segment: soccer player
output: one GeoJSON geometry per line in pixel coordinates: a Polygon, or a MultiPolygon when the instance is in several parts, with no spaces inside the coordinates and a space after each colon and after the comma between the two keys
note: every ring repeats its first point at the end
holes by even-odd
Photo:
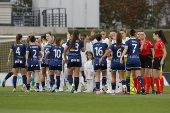
{"type": "Polygon", "coordinates": [[[13,84],[14,88],[12,92],[15,92],[16,90],[16,85],[17,81],[18,71],[20,69],[23,81],[23,85],[25,89],[26,87],[27,80],[26,75],[26,66],[25,61],[26,47],[27,47],[26,45],[22,43],[22,36],[21,34],[17,34],[16,38],[16,42],[11,46],[11,48],[8,58],[7,66],[11,65],[10,64],[10,58],[12,54],[13,51],[14,55],[14,59],[13,68],[11,74],[14,74],[13,80],[13,84]]]}
{"type": "Polygon", "coordinates": [[[80,68],[82,64],[81,58],[81,54],[80,51],[85,52],[86,44],[87,43],[82,44],[84,43],[79,39],[79,34],[78,30],[74,30],[72,39],[68,41],[64,49],[64,54],[65,62],[67,62],[67,68],[68,82],[69,80],[70,85],[72,85],[71,88],[71,93],[77,93],[77,91],[79,83],[79,76],[80,68]],[[73,74],[73,70],[74,72],[74,83],[76,84],[73,84],[73,80],[72,76],[73,74]],[[68,61],[67,61],[66,54],[67,50],[68,52],[68,61]],[[85,44],[85,48],[84,46],[85,44]]]}
{"type": "MultiPolygon", "coordinates": [[[[5,83],[7,79],[8,79],[13,75],[13,71],[12,71],[8,73],[4,79],[2,83],[2,87],[5,87],[5,83]]],[[[28,46],[30,42],[30,37],[29,36],[27,37],[26,46],[28,46]]],[[[22,83],[21,89],[24,90],[26,83],[25,85],[23,84],[22,83]]],[[[9,59],[8,61],[7,64],[8,67],[10,63],[8,63],[9,62],[11,61],[9,59]]],[[[12,52],[8,54],[10,55],[11,57],[12,52]]],[[[7,57],[9,58],[9,56],[7,57]]],[[[25,66],[25,68],[26,68],[26,67],[25,66]]]]}
{"type": "Polygon", "coordinates": [[[166,39],[162,30],[158,31],[155,31],[153,34],[153,38],[156,42],[154,48],[154,53],[153,68],[153,74],[157,89],[156,94],[163,94],[164,81],[163,78],[159,79],[160,75],[160,68],[162,65],[162,70],[163,70],[165,62],[165,60],[167,53],[166,49],[164,44],[168,43],[166,39]],[[161,89],[159,89],[159,88],[161,84],[161,89]]]}
{"type": "Polygon", "coordinates": [[[37,90],[35,91],[39,92],[39,81],[40,83],[39,76],[40,67],[39,64],[39,60],[38,56],[41,56],[41,50],[40,46],[36,45],[35,44],[35,38],[34,36],[30,36],[30,38],[31,44],[27,47],[26,52],[26,66],[28,67],[27,70],[28,71],[27,74],[27,79],[28,77],[27,82],[27,88],[26,92],[29,92],[30,90],[30,81],[31,73],[33,72],[35,73],[36,83],[37,90]]]}
{"type": "Polygon", "coordinates": [[[139,56],[139,50],[142,50],[143,48],[143,44],[145,43],[142,43],[142,46],[141,46],[139,41],[136,38],[136,31],[133,29],[131,29],[130,32],[130,39],[126,42],[124,51],[123,52],[120,59],[120,63],[123,63],[123,59],[122,61],[123,56],[127,53],[128,54],[127,58],[126,67],[126,73],[127,79],[126,77],[127,90],[127,94],[130,95],[130,76],[131,70],[135,70],[135,75],[136,75],[138,80],[139,80],[142,90],[142,94],[145,95],[145,89],[144,91],[143,81],[141,77],[141,71],[140,73],[141,65],[141,64],[139,56]]]}
{"type": "Polygon", "coordinates": [[[49,47],[49,49],[45,56],[45,61],[47,65],[48,63],[48,62],[47,58],[50,53],[50,60],[49,64],[50,78],[51,82],[50,83],[53,87],[52,92],[56,91],[54,90],[57,89],[56,92],[59,92],[60,82],[60,77],[62,69],[62,56],[64,49],[62,46],[60,46],[61,39],[57,37],[56,39],[55,37],[55,45],[52,45],[50,49],[49,47]],[[57,79],[56,85],[54,85],[55,83],[54,74],[56,74],[56,81],[57,79]]]}
{"type": "MultiPolygon", "coordinates": [[[[149,94],[149,90],[151,83],[150,74],[151,76],[152,64],[152,60],[153,56],[152,58],[151,53],[152,50],[152,55],[154,55],[154,53],[153,44],[148,40],[146,40],[146,35],[144,31],[141,31],[140,34],[140,43],[142,46],[142,41],[145,42],[143,46],[143,48],[141,52],[140,53],[140,54],[141,68],[142,66],[141,71],[141,76],[143,80],[144,88],[145,90],[145,83],[146,85],[146,92],[147,90],[146,94],[149,94]]],[[[138,90],[140,90],[139,88],[138,90]]],[[[138,92],[139,94],[139,91],[138,92]]]]}
{"type": "Polygon", "coordinates": [[[105,43],[102,43],[102,38],[101,34],[96,34],[96,39],[98,42],[93,45],[94,57],[94,68],[96,80],[96,86],[97,90],[96,94],[100,94],[100,72],[102,72],[102,78],[103,76],[102,83],[102,89],[104,92],[105,93],[106,76],[107,74],[107,63],[106,58],[103,58],[101,64],[99,64],[99,61],[100,59],[103,55],[108,47],[109,46],[105,43]]]}
{"type": "MultiPolygon", "coordinates": [[[[43,40],[41,41],[43,41],[42,45],[43,43],[42,47],[43,51],[43,56],[41,65],[42,73],[42,81],[41,79],[42,85],[42,90],[45,91],[45,77],[47,77],[47,91],[49,91],[50,90],[49,85],[50,78],[49,75],[49,64],[46,64],[45,61],[45,56],[47,52],[48,50],[49,52],[49,49],[53,43],[54,42],[54,38],[52,37],[50,33],[46,33],[44,38],[42,38],[43,40]],[[46,76],[46,70],[48,74],[46,76]]],[[[50,59],[48,55],[48,59],[47,59],[49,63],[50,59]]],[[[52,85],[51,88],[52,90],[52,85]]]]}
{"type": "Polygon", "coordinates": [[[100,58],[99,63],[101,63],[103,58],[104,58],[109,54],[112,52],[113,52],[113,56],[111,61],[111,65],[112,83],[111,81],[112,87],[112,95],[115,95],[116,94],[115,90],[116,86],[116,71],[120,72],[119,73],[119,77],[122,83],[122,84],[124,91],[123,93],[125,94],[126,92],[125,93],[126,89],[126,83],[124,77],[124,73],[125,69],[124,58],[123,60],[123,64],[120,63],[120,58],[125,46],[122,42],[122,38],[121,33],[119,33],[117,34],[116,43],[112,44],[109,50],[100,58]]]}

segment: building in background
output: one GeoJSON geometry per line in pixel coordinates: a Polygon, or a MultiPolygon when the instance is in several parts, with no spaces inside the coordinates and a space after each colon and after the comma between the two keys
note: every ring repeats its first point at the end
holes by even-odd
{"type": "Polygon", "coordinates": [[[12,9],[13,2],[10,1],[12,0],[0,0],[0,26],[11,26],[12,21],[11,23],[12,19],[11,17],[12,9]]]}
{"type": "MultiPolygon", "coordinates": [[[[48,26],[45,24],[51,23],[52,23],[52,19],[58,18],[58,16],[60,16],[60,18],[58,19],[66,18],[66,24],[67,27],[76,28],[99,28],[99,0],[32,0],[32,5],[33,11],[34,11],[40,10],[41,17],[41,25],[39,26],[48,26]],[[66,17],[64,15],[66,11],[66,17]],[[48,17],[46,20],[45,18],[48,16],[48,17]],[[58,15],[59,13],[60,15],[58,15]],[[43,21],[45,22],[42,22],[43,21]]],[[[55,20],[54,19],[53,24],[50,24],[50,27],[51,26],[57,22],[59,20],[55,20]]]]}

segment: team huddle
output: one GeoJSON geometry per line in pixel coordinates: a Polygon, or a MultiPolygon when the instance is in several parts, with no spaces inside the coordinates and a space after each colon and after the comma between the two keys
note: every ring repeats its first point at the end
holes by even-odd
{"type": "Polygon", "coordinates": [[[52,36],[51,33],[46,33],[41,36],[41,40],[32,36],[28,36],[26,45],[22,43],[22,35],[18,34],[16,37],[16,41],[11,47],[8,58],[7,67],[10,63],[10,58],[13,51],[14,57],[13,67],[12,71],[8,73],[2,83],[2,86],[5,87],[5,83],[7,79],[13,75],[13,85],[14,87],[13,92],[17,91],[16,90],[16,86],[19,68],[22,76],[23,83],[21,87],[23,91],[28,92],[33,89],[36,83],[36,87],[35,91],[49,91],[56,92],[63,91],[64,80],[67,87],[67,91],[74,93],[80,92],[82,89],[82,84],[85,88],[82,90],[85,92],[96,92],[96,94],[100,94],[102,92],[107,93],[111,93],[112,95],[116,95],[116,86],[119,85],[121,93],[125,94],[130,95],[130,75],[132,74],[134,86],[137,90],[137,94],[143,94],[141,95],[149,94],[150,85],[152,89],[152,94],[163,94],[164,79],[160,76],[160,70],[164,68],[166,53],[167,55],[166,49],[164,44],[168,43],[164,35],[162,30],[153,32],[153,39],[156,41],[155,46],[148,40],[146,40],[146,35],[144,31],[139,31],[137,32],[133,29],[130,30],[130,38],[126,36],[127,32],[124,28],[119,31],[115,30],[111,31],[108,38],[106,38],[106,31],[102,30],[100,33],[96,33],[93,29],[90,36],[80,35],[78,30],[74,30],[73,35],[71,35],[68,31],[67,36],[67,41],[66,43],[58,37],[52,36]],[[155,81],[157,89],[155,92],[154,88],[154,81],[155,81]],[[121,84],[117,84],[116,80],[119,80],[121,84]],[[107,84],[107,89],[105,87],[107,84]],[[47,88],[45,87],[47,84],[47,88]]]}

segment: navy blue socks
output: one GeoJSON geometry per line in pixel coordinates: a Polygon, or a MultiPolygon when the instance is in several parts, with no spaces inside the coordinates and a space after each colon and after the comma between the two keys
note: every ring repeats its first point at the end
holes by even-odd
{"type": "Polygon", "coordinates": [[[13,78],[13,82],[14,88],[16,88],[17,78],[15,75],[13,78]]]}
{"type": "Polygon", "coordinates": [[[126,77],[126,82],[127,88],[127,92],[130,92],[130,77],[126,77]]]}
{"type": "Polygon", "coordinates": [[[72,75],[68,75],[68,80],[70,84],[71,86],[73,82],[73,80],[72,75]]]}
{"type": "Polygon", "coordinates": [[[14,73],[10,72],[6,75],[5,80],[6,80],[12,76],[13,74],[14,73]]]}
{"type": "Polygon", "coordinates": [[[77,91],[79,83],[79,77],[74,77],[75,81],[74,79],[75,85],[75,90],[77,91]]]}
{"type": "Polygon", "coordinates": [[[56,84],[58,90],[60,86],[60,76],[56,76],[57,83],[56,84]]]}

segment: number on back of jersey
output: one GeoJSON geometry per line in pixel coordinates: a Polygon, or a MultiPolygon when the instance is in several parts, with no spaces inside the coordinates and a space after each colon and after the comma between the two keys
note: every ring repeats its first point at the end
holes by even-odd
{"type": "Polygon", "coordinates": [[[19,56],[20,54],[20,47],[17,47],[16,52],[19,56]]]}

